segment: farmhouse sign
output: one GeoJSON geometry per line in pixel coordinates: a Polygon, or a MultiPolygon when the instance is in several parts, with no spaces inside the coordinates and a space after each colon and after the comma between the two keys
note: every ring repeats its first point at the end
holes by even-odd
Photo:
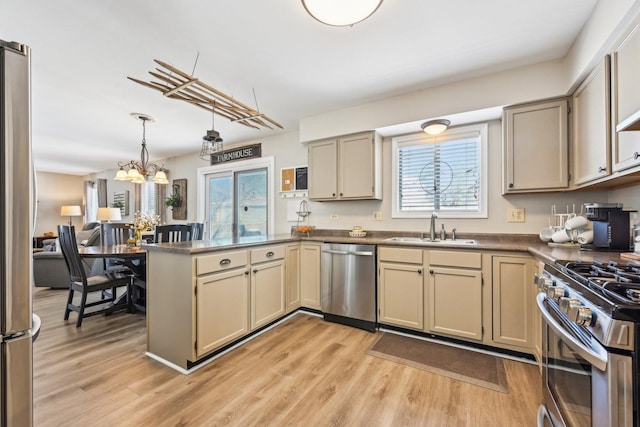
{"type": "Polygon", "coordinates": [[[211,154],[211,165],[228,162],[248,159],[251,158],[257,158],[261,157],[261,143],[223,151],[222,152],[211,154]]]}

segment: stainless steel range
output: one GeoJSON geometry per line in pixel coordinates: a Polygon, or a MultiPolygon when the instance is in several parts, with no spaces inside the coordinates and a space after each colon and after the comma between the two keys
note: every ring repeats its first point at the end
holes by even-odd
{"type": "Polygon", "coordinates": [[[535,278],[541,290],[536,300],[543,317],[543,403],[538,413],[538,426],[631,426],[640,427],[640,396],[639,392],[640,376],[639,362],[640,338],[640,263],[625,263],[571,262],[566,261],[546,265],[543,272],[535,278]]]}

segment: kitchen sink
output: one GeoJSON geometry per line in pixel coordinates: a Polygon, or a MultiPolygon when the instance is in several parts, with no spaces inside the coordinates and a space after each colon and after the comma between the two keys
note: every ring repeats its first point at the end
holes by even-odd
{"type": "Polygon", "coordinates": [[[385,239],[385,241],[417,244],[426,245],[443,246],[450,245],[469,246],[473,246],[478,244],[477,240],[469,239],[443,240],[431,240],[426,238],[414,237],[392,237],[385,239]]]}

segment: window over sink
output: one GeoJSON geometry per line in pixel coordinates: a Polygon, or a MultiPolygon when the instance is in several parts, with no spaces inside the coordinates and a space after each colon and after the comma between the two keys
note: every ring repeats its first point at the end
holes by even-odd
{"type": "Polygon", "coordinates": [[[392,181],[393,205],[392,218],[428,218],[434,210],[442,218],[487,218],[487,170],[488,126],[484,123],[451,128],[437,137],[423,133],[407,135],[392,138],[392,164],[393,170],[392,181]]]}

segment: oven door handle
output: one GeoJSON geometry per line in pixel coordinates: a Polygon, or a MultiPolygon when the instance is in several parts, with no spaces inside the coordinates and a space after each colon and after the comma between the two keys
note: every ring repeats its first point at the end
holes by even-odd
{"type": "Polygon", "coordinates": [[[602,371],[606,370],[608,359],[607,353],[605,349],[597,343],[593,343],[594,348],[589,348],[579,341],[566,331],[560,323],[555,320],[544,305],[544,301],[547,296],[543,293],[539,293],[536,298],[538,307],[545,321],[553,331],[561,337],[565,343],[571,347],[579,356],[583,358],[592,365],[602,371]]]}

